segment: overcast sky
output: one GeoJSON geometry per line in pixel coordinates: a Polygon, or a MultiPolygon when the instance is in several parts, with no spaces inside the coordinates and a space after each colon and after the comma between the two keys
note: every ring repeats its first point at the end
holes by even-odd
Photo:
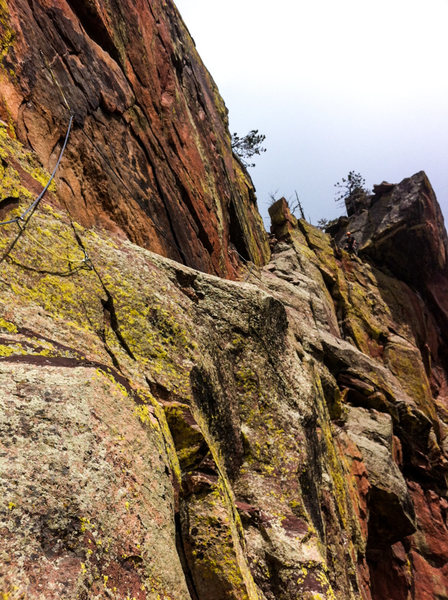
{"type": "Polygon", "coordinates": [[[216,82],[229,110],[231,131],[243,135],[254,128],[266,135],[267,152],[256,160],[257,166],[250,171],[256,187],[260,212],[266,217],[270,194],[292,198],[297,190],[307,215],[315,225],[320,217],[333,218],[343,212],[334,203],[334,184],[353,170],[362,174],[368,187],[383,180],[397,182],[420,170],[426,170],[448,221],[448,82],[447,69],[448,47],[448,0],[275,0],[175,0],[203,60],[216,82]]]}

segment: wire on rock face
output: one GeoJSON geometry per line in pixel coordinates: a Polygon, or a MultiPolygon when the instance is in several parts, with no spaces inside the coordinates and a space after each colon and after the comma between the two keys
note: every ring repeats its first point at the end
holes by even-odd
{"type": "Polygon", "coordinates": [[[73,122],[73,114],[71,114],[63,145],[60,152],[57,162],[47,183],[41,192],[28,208],[19,216],[7,221],[0,222],[0,226],[16,223],[18,223],[21,229],[24,229],[29,220],[51,184],[54,178],[59,166],[66,148],[73,122]],[[29,216],[26,220],[27,214],[29,216]]]}
{"type": "MultiPolygon", "coordinates": [[[[0,222],[0,226],[5,226],[9,224],[17,224],[19,228],[19,232],[0,258],[0,263],[2,263],[10,254],[19,240],[23,235],[28,224],[39,204],[45,195],[55,176],[60,164],[66,148],[69,138],[73,123],[73,114],[71,113],[65,137],[57,162],[49,179],[43,189],[29,207],[25,209],[22,214],[12,219],[0,222]]],[[[86,262],[86,258],[79,262],[82,263],[86,262]]]]}
{"type": "MultiPolygon", "coordinates": [[[[24,210],[22,214],[12,219],[0,222],[0,226],[4,226],[10,224],[17,224],[19,231],[17,235],[3,254],[0,259],[0,264],[6,259],[25,269],[38,272],[62,276],[68,276],[73,274],[84,268],[91,269],[92,265],[89,257],[84,247],[81,247],[84,255],[83,259],[73,260],[67,257],[69,268],[66,272],[56,272],[24,265],[12,256],[11,253],[17,243],[24,233],[30,220],[54,179],[63,157],[69,139],[73,124],[74,114],[60,85],[55,76],[51,67],[41,50],[40,53],[49,73],[61,96],[63,102],[69,112],[70,116],[64,140],[56,163],[48,181],[42,190],[29,207],[24,210]]],[[[50,249],[46,247],[35,238],[34,238],[28,230],[27,235],[46,252],[57,258],[62,258],[50,249]]]]}
{"type": "Polygon", "coordinates": [[[261,277],[257,274],[254,272],[255,264],[251,261],[249,261],[242,256],[235,248],[229,248],[228,250],[228,254],[231,255],[231,251],[232,252],[238,256],[241,260],[248,270],[248,272],[244,280],[243,279],[244,282],[248,281],[248,280],[252,274],[259,280],[261,281],[261,277]]]}
{"type": "MultiPolygon", "coordinates": [[[[0,226],[4,226],[10,224],[17,224],[19,228],[19,232],[0,259],[0,264],[7,258],[23,234],[34,212],[45,195],[55,176],[64,154],[68,142],[74,119],[74,114],[64,94],[62,89],[55,76],[52,69],[41,50],[40,53],[49,72],[54,83],[57,87],[64,103],[68,110],[70,115],[68,126],[62,147],[57,161],[49,180],[35,200],[31,204],[21,215],[12,219],[0,222],[0,226]]],[[[81,264],[85,263],[88,259],[85,255],[84,260],[80,261],[81,264]]]]}

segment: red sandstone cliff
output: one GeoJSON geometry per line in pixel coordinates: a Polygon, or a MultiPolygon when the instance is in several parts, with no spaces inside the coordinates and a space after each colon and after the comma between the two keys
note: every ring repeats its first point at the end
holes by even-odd
{"type": "Polygon", "coordinates": [[[68,122],[68,112],[59,89],[58,84],[76,118],[70,143],[59,172],[58,201],[69,207],[76,219],[86,225],[96,224],[124,233],[131,240],[145,247],[201,270],[227,276],[235,275],[236,250],[246,259],[262,265],[268,256],[268,248],[250,177],[232,156],[226,108],[212,79],[202,64],[191,39],[172,1],[40,0],[9,0],[0,4],[1,67],[0,72],[0,118],[9,124],[10,131],[37,153],[45,167],[51,170],[68,122]]]}

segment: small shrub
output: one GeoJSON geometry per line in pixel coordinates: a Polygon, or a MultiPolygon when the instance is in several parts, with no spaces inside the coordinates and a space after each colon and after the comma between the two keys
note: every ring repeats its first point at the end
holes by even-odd
{"type": "Polygon", "coordinates": [[[259,134],[258,130],[252,130],[242,138],[236,133],[232,133],[232,139],[231,146],[233,151],[239,158],[242,163],[245,167],[254,167],[256,163],[252,163],[246,160],[256,155],[259,155],[267,151],[262,145],[266,136],[262,134],[259,134]]]}

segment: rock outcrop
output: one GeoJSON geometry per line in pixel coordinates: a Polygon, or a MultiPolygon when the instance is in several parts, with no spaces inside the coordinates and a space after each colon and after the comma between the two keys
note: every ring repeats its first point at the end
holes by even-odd
{"type": "Polygon", "coordinates": [[[74,128],[60,172],[57,194],[61,206],[67,205],[77,220],[87,226],[100,225],[116,232],[121,231],[133,242],[201,270],[232,277],[239,261],[237,252],[245,259],[261,265],[266,261],[269,251],[262,222],[257,210],[253,185],[246,171],[232,155],[226,108],[212,79],[202,64],[191,39],[172,1],[122,2],[79,0],[4,1],[0,2],[0,118],[8,124],[10,135],[15,135],[37,153],[45,168],[52,170],[67,127],[70,109],[74,115],[74,128]]]}
{"type": "Polygon", "coordinates": [[[3,121],[0,125],[0,213],[3,220],[17,219],[41,191],[60,150],[65,112],[52,73],[75,111],[75,127],[55,181],[32,215],[0,228],[0,519],[0,595],[9,600],[132,600],[428,600],[448,598],[448,389],[446,236],[440,211],[425,175],[420,173],[397,185],[383,185],[338,228],[335,239],[290,214],[284,201],[273,207],[272,260],[260,268],[228,259],[231,246],[246,259],[262,264],[267,255],[259,218],[250,196],[251,185],[231,153],[223,106],[171,3],[15,2],[0,3],[3,121]],[[360,243],[360,257],[351,256],[338,246],[348,223],[360,243]],[[195,97],[205,114],[186,107],[195,97]]]}
{"type": "Polygon", "coordinates": [[[277,256],[288,257],[286,264],[280,262],[282,276],[296,286],[304,283],[297,270],[305,271],[321,299],[318,305],[314,300],[313,315],[321,315],[323,306],[330,335],[319,332],[324,354],[319,358],[330,370],[338,385],[336,397],[341,393],[347,411],[343,428],[361,453],[369,488],[362,482],[358,504],[367,517],[366,559],[370,578],[368,598],[443,598],[448,594],[447,545],[444,539],[447,532],[447,468],[448,446],[447,327],[444,291],[448,282],[446,259],[447,238],[440,209],[425,173],[417,174],[387,189],[348,219],[341,219],[330,252],[327,239],[302,221],[297,232],[291,231],[290,218],[273,229],[281,238],[288,222],[287,244],[279,243],[271,264],[279,265],[277,256]],[[340,245],[347,230],[353,232],[360,244],[361,260],[341,250],[340,245]],[[335,308],[335,314],[321,291],[327,291],[335,308]],[[298,264],[296,254],[302,257],[298,264]]]}
{"type": "MultiPolygon", "coordinates": [[[[448,595],[446,500],[447,442],[446,329],[419,292],[375,263],[351,257],[334,246],[329,236],[281,211],[289,225],[279,231],[271,262],[264,269],[241,274],[250,281],[231,282],[193,270],[98,229],[84,228],[58,206],[55,188],[22,231],[11,225],[2,228],[1,326],[1,473],[4,498],[0,508],[3,544],[0,556],[2,591],[8,598],[171,598],[193,600],[327,598],[352,599],[426,599],[448,595]]],[[[36,185],[30,173],[39,160],[15,141],[2,136],[3,180],[30,197],[36,185]]]]}

